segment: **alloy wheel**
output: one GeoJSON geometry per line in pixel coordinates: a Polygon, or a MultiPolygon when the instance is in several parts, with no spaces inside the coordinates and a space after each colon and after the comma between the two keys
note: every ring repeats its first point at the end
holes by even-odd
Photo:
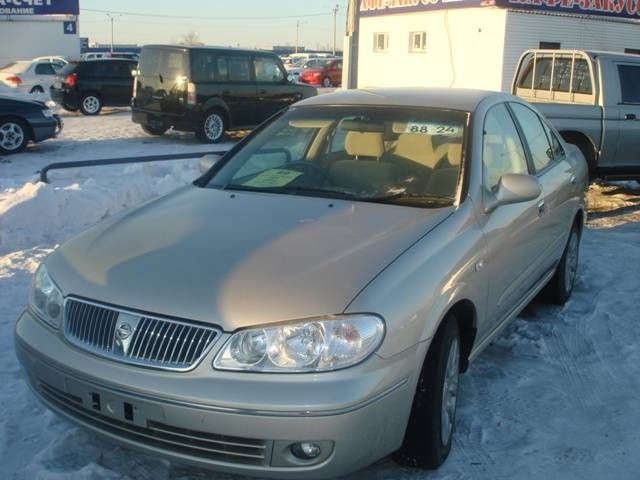
{"type": "Polygon", "coordinates": [[[447,361],[442,393],[441,416],[441,440],[443,445],[447,445],[450,439],[453,429],[455,418],[458,391],[459,375],[459,342],[457,338],[454,338],[451,343],[447,361]]]}
{"type": "Polygon", "coordinates": [[[88,96],[84,98],[83,102],[83,106],[85,111],[91,114],[93,114],[99,111],[100,106],[100,102],[98,98],[94,96],[88,96]]]}
{"type": "Polygon", "coordinates": [[[0,146],[7,151],[13,151],[19,149],[25,138],[25,134],[23,128],[16,123],[8,122],[0,125],[0,146]]]}
{"type": "Polygon", "coordinates": [[[204,132],[208,139],[212,141],[216,141],[221,138],[224,133],[224,122],[221,116],[216,113],[211,113],[207,118],[204,125],[204,132]]]}

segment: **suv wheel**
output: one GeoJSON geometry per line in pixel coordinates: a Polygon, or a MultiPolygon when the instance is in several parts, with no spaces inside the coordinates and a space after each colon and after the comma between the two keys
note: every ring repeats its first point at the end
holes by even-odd
{"type": "Polygon", "coordinates": [[[328,88],[332,87],[333,85],[330,77],[325,77],[322,82],[323,87],[328,88]]]}
{"type": "Polygon", "coordinates": [[[218,143],[222,141],[227,127],[224,114],[218,110],[211,110],[204,115],[201,121],[197,135],[200,141],[207,143],[218,143]]]}
{"type": "Polygon", "coordinates": [[[445,461],[451,449],[457,403],[460,368],[461,343],[457,321],[454,315],[448,315],[435,337],[428,353],[420,375],[404,440],[400,449],[392,455],[394,459],[399,464],[412,467],[435,469],[445,461]]]}
{"type": "Polygon", "coordinates": [[[0,119],[0,153],[7,154],[19,153],[25,149],[30,138],[28,128],[25,122],[17,118],[7,118],[3,119],[0,119]]]}
{"type": "Polygon", "coordinates": [[[96,94],[90,93],[84,95],[81,100],[80,104],[80,108],[81,112],[85,115],[95,115],[99,114],[102,108],[102,103],[100,97],[96,94]]]}
{"type": "Polygon", "coordinates": [[[149,135],[156,136],[162,136],[168,129],[167,127],[163,126],[157,126],[143,125],[141,126],[143,130],[143,131],[149,135]]]}

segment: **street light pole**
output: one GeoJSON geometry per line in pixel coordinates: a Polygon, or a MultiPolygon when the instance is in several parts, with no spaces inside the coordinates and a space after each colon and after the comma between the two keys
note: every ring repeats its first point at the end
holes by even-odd
{"type": "Polygon", "coordinates": [[[343,84],[349,89],[354,89],[358,88],[358,65],[359,43],[360,9],[360,0],[349,0],[347,22],[348,52],[348,66],[343,84]]]}
{"type": "Polygon", "coordinates": [[[336,55],[337,47],[337,15],[339,10],[339,6],[337,3],[333,11],[333,53],[334,57],[336,55]]]}
{"type": "Polygon", "coordinates": [[[300,21],[297,21],[296,24],[296,42],[295,51],[296,55],[298,53],[299,45],[299,35],[300,25],[300,21]]]}
{"type": "Polygon", "coordinates": [[[109,13],[106,14],[109,19],[110,19],[111,27],[111,39],[110,52],[112,56],[114,52],[114,21],[116,17],[120,17],[122,15],[116,15],[109,13]]]}

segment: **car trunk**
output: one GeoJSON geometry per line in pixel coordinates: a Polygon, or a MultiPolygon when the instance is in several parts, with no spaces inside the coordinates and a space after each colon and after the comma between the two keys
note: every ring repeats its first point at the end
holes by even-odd
{"type": "Polygon", "coordinates": [[[180,115],[185,112],[187,103],[187,88],[190,75],[190,68],[189,53],[187,49],[176,47],[147,47],[142,50],[139,65],[139,74],[137,78],[137,87],[135,99],[135,106],[145,110],[180,115]]]}

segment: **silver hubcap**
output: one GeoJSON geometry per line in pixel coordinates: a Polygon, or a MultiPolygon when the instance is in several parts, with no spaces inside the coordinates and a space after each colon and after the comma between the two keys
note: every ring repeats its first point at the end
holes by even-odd
{"type": "Polygon", "coordinates": [[[0,146],[7,151],[15,150],[19,148],[24,140],[25,136],[24,132],[21,126],[15,123],[9,122],[1,125],[0,128],[0,146]]]}
{"type": "Polygon", "coordinates": [[[224,131],[224,123],[222,119],[219,115],[215,114],[210,114],[207,118],[205,122],[204,128],[206,136],[211,140],[217,140],[223,135],[224,131]]]}
{"type": "Polygon", "coordinates": [[[577,232],[573,230],[568,244],[565,263],[565,284],[567,291],[571,290],[575,281],[578,266],[579,248],[579,240],[577,232]]]}
{"type": "Polygon", "coordinates": [[[89,113],[95,113],[99,110],[100,104],[100,103],[99,99],[93,96],[87,96],[83,101],[83,106],[85,110],[89,113]]]}
{"type": "Polygon", "coordinates": [[[442,396],[441,419],[441,436],[442,444],[445,445],[449,442],[450,437],[452,433],[456,410],[459,378],[459,342],[457,338],[454,338],[451,344],[447,361],[442,396]]]}

